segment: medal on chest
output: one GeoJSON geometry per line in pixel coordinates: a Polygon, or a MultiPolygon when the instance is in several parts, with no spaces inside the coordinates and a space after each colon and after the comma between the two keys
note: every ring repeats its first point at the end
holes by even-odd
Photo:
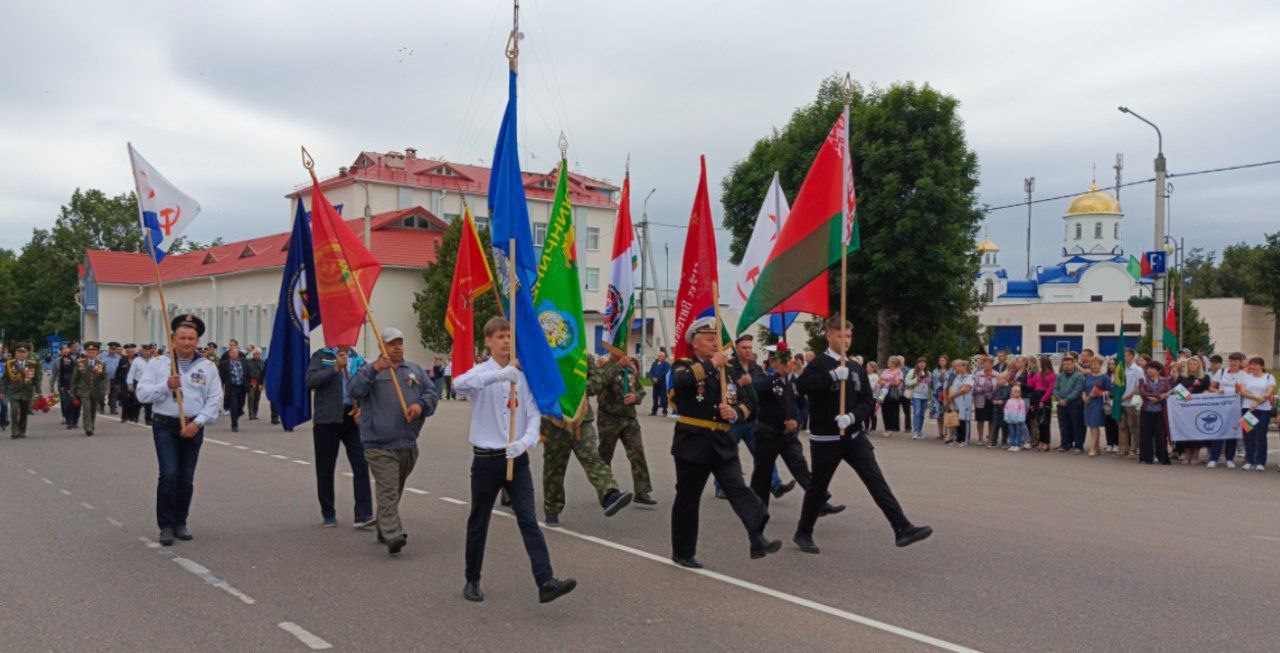
{"type": "Polygon", "coordinates": [[[703,402],[705,398],[705,382],[699,381],[696,386],[696,392],[697,390],[696,399],[699,402],[703,402]]]}

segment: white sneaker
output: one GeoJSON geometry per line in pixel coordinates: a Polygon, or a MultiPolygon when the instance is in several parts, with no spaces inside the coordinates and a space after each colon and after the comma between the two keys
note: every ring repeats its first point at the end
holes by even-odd
{"type": "Polygon", "coordinates": [[[1206,467],[1210,469],[1215,468],[1216,468],[1217,464],[1217,460],[1211,460],[1206,463],[1206,467]]]}
{"type": "Polygon", "coordinates": [[[1235,462],[1231,460],[1227,460],[1225,464],[1228,469],[1235,469],[1236,467],[1235,462]]]}
{"type": "Polygon", "coordinates": [[[1014,446],[1010,446],[1008,450],[1008,451],[1012,452],[1016,452],[1020,450],[1020,447],[1014,446]]]}
{"type": "Polygon", "coordinates": [[[1259,464],[1254,467],[1255,472],[1256,471],[1265,471],[1265,465],[1259,464]]]}
{"type": "Polygon", "coordinates": [[[1243,466],[1243,470],[1247,471],[1251,471],[1253,469],[1253,465],[1249,464],[1250,463],[1245,463],[1243,466]]]}
{"type": "Polygon", "coordinates": [[[1031,444],[1028,443],[1023,445],[1022,448],[1026,450],[1031,450],[1032,448],[1031,444]]]}
{"type": "Polygon", "coordinates": [[[968,446],[968,442],[966,440],[965,442],[961,442],[960,441],[959,446],[963,447],[967,447],[968,446]]]}

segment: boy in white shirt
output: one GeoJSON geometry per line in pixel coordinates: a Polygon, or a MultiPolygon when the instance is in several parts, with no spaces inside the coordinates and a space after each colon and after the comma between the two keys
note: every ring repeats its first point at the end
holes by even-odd
{"type": "Polygon", "coordinates": [[[532,568],[541,603],[547,603],[572,591],[577,586],[574,579],[559,580],[554,577],[546,544],[537,522],[533,484],[527,454],[539,443],[541,415],[525,376],[512,361],[512,335],[510,322],[504,317],[493,317],[484,325],[484,341],[492,357],[454,379],[454,390],[471,404],[472,417],[469,436],[474,455],[471,471],[471,512],[467,523],[465,599],[476,602],[485,600],[479,584],[486,540],[493,507],[501,489],[508,493],[532,568]],[[515,411],[513,436],[509,437],[512,403],[515,411]],[[512,480],[507,480],[507,460],[513,463],[512,480]]]}

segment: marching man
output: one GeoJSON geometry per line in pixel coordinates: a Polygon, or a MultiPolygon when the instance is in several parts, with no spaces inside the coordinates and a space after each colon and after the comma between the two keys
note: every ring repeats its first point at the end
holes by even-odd
{"type": "Polygon", "coordinates": [[[11,407],[11,438],[17,439],[25,438],[29,414],[33,400],[41,397],[43,369],[38,361],[29,359],[29,347],[24,342],[15,348],[13,358],[3,364],[3,375],[0,379],[0,386],[7,397],[11,407]]]}
{"type": "Polygon", "coordinates": [[[559,580],[554,577],[547,547],[536,518],[534,490],[527,453],[539,443],[541,414],[524,374],[511,362],[512,350],[511,323],[504,317],[493,317],[484,326],[484,340],[491,357],[454,380],[454,389],[470,403],[472,415],[469,437],[474,455],[471,471],[471,510],[467,525],[465,599],[475,602],[484,601],[480,581],[485,547],[493,506],[500,490],[507,490],[531,565],[541,604],[550,602],[572,591],[577,586],[574,579],[559,580]],[[507,460],[514,463],[513,480],[507,481],[507,460]],[[509,438],[512,409],[515,413],[514,438],[509,438]],[[513,383],[516,389],[515,397],[511,396],[513,383]]]}
{"type": "Polygon", "coordinates": [[[96,416],[102,409],[106,395],[109,390],[109,380],[105,362],[99,359],[100,343],[89,340],[84,346],[86,357],[80,360],[73,371],[70,385],[72,397],[79,405],[83,423],[84,435],[90,436],[94,435],[96,416]]]}

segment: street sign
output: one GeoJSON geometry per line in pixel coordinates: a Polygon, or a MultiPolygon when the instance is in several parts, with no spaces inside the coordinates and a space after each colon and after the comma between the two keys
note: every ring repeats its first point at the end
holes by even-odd
{"type": "Polygon", "coordinates": [[[1163,251],[1153,251],[1145,253],[1152,272],[1152,276],[1164,276],[1166,273],[1166,253],[1163,251]]]}
{"type": "Polygon", "coordinates": [[[62,336],[55,334],[53,335],[48,335],[46,338],[48,350],[55,355],[60,350],[63,342],[62,336]]]}

